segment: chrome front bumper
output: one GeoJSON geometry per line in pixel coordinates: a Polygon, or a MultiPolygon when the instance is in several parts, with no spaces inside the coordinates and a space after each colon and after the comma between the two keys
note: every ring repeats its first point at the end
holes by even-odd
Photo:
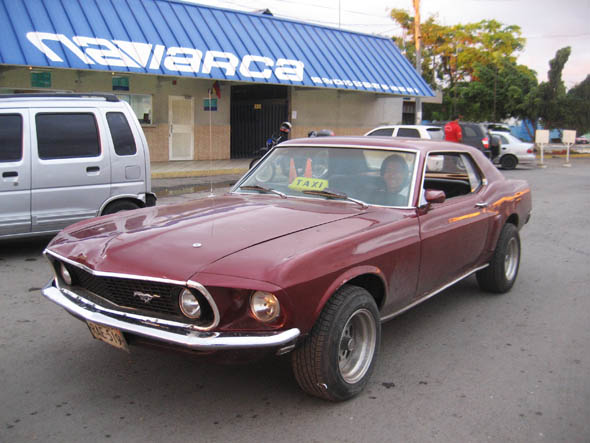
{"type": "Polygon", "coordinates": [[[184,347],[191,349],[208,351],[234,349],[279,348],[277,354],[287,352],[294,347],[295,341],[300,334],[300,329],[294,328],[279,332],[246,333],[234,333],[207,331],[198,331],[188,324],[121,312],[102,307],[64,288],[58,288],[53,278],[42,290],[42,294],[50,300],[59,305],[78,318],[118,329],[125,332],[184,347]]]}

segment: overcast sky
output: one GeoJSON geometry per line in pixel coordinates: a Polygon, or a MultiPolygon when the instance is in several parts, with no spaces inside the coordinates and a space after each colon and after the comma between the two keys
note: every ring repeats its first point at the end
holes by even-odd
{"type": "MultiPolygon", "coordinates": [[[[521,27],[522,35],[526,40],[525,49],[518,54],[518,62],[536,70],[539,81],[546,81],[550,58],[554,57],[557,50],[565,46],[571,46],[572,52],[563,72],[563,79],[568,89],[585,79],[590,72],[590,0],[421,0],[422,21],[435,13],[438,17],[438,22],[445,25],[476,22],[485,19],[494,19],[506,25],[517,25],[521,27]]],[[[268,8],[276,16],[322,24],[347,29],[386,36],[400,35],[400,29],[389,17],[390,8],[401,8],[413,11],[412,0],[215,0],[198,0],[197,3],[239,10],[250,11],[268,8]]]]}

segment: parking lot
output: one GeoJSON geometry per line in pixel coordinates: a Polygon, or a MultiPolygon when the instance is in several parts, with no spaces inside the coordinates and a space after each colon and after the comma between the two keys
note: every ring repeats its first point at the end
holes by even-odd
{"type": "MultiPolygon", "coordinates": [[[[297,387],[287,357],[267,359],[250,365],[218,365],[183,354],[170,354],[156,349],[134,348],[128,354],[92,339],[87,327],[41,296],[40,289],[52,275],[41,253],[48,239],[0,242],[0,376],[2,380],[0,410],[0,442],[134,441],[224,441],[355,442],[392,441],[415,442],[590,442],[590,294],[589,287],[590,237],[587,230],[590,217],[590,159],[572,158],[572,168],[563,167],[563,159],[548,158],[546,169],[518,169],[504,173],[507,177],[528,179],[533,192],[533,217],[521,233],[523,253],[518,280],[510,293],[502,296],[483,294],[473,276],[384,325],[380,357],[368,388],[356,398],[336,405],[307,396],[297,387]]],[[[209,189],[195,194],[173,195],[161,198],[158,204],[167,204],[209,194],[209,189]]],[[[228,188],[215,188],[216,194],[228,188]]]]}

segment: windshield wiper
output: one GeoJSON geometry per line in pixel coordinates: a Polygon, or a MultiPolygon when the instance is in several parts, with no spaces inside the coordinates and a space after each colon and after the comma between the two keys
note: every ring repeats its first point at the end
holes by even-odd
{"type": "Polygon", "coordinates": [[[359,204],[364,209],[368,208],[368,204],[360,200],[352,198],[348,196],[344,193],[336,192],[326,189],[322,190],[303,190],[302,193],[310,195],[315,195],[319,196],[333,199],[346,200],[359,204]]]}
{"type": "Polygon", "coordinates": [[[241,190],[250,190],[257,191],[265,193],[270,193],[278,195],[282,198],[287,198],[286,194],[283,193],[274,189],[261,186],[257,185],[246,185],[238,187],[241,190]]]}

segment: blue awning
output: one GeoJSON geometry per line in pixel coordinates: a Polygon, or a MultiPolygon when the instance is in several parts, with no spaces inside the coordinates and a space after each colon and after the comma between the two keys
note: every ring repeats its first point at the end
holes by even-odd
{"type": "Polygon", "coordinates": [[[0,60],[1,64],[182,76],[210,79],[366,91],[409,96],[434,96],[433,92],[397,48],[391,39],[346,31],[263,15],[236,11],[171,0],[117,0],[105,1],[69,0],[0,0],[0,26],[3,31],[0,40],[0,60]]]}

